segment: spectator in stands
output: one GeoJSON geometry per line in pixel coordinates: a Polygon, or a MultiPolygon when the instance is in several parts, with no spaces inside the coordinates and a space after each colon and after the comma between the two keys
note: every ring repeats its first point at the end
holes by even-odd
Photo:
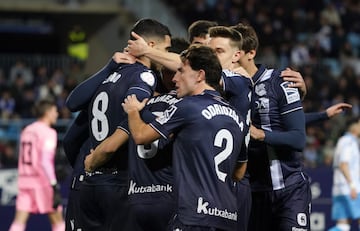
{"type": "Polygon", "coordinates": [[[33,82],[33,74],[31,68],[27,66],[26,62],[24,60],[20,59],[18,59],[15,64],[11,67],[10,72],[10,84],[14,84],[19,77],[20,75],[23,80],[25,84],[27,84],[31,85],[33,82]]]}

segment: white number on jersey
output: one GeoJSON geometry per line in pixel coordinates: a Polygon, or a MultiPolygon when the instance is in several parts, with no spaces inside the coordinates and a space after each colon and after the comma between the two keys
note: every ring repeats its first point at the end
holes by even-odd
{"type": "Polygon", "coordinates": [[[152,158],[157,154],[158,150],[158,146],[159,140],[156,140],[150,144],[146,145],[137,145],[137,152],[139,157],[143,159],[148,159],[152,158]]]}
{"type": "Polygon", "coordinates": [[[226,141],[225,148],[221,152],[214,157],[215,165],[215,170],[218,177],[221,181],[225,182],[225,177],[226,179],[227,174],[219,170],[219,165],[224,161],[232,154],[233,148],[233,137],[229,130],[224,129],[220,129],[217,133],[215,137],[214,144],[214,146],[218,147],[222,147],[222,144],[225,139],[225,143],[226,141]]]}
{"type": "Polygon", "coordinates": [[[94,117],[91,122],[91,127],[94,137],[97,141],[101,141],[105,139],[108,135],[109,131],[109,126],[108,119],[106,116],[105,112],[106,112],[108,108],[109,98],[107,93],[105,92],[100,92],[102,93],[98,94],[93,103],[92,110],[92,114],[94,117]]]}

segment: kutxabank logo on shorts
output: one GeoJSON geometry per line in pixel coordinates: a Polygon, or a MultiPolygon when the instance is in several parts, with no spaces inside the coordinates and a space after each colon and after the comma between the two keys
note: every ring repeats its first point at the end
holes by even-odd
{"type": "Polygon", "coordinates": [[[218,207],[211,208],[209,202],[205,201],[202,197],[199,197],[198,200],[197,208],[197,212],[198,214],[202,214],[219,217],[225,218],[231,220],[237,221],[237,212],[231,212],[227,211],[227,209],[222,210],[217,208],[218,207]]]}

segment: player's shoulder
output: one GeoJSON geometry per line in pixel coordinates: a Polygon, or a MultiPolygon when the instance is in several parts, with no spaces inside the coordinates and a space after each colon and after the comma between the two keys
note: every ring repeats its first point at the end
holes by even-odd
{"type": "Polygon", "coordinates": [[[132,78],[136,78],[134,79],[137,80],[142,81],[146,83],[150,86],[154,86],[156,81],[156,75],[152,70],[145,66],[140,63],[135,63],[131,65],[130,65],[128,70],[127,71],[128,74],[132,75],[131,79],[132,78]]]}

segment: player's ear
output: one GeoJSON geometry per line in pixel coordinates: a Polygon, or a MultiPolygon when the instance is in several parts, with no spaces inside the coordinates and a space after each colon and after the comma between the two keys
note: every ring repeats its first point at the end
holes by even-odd
{"type": "Polygon", "coordinates": [[[204,70],[202,69],[201,68],[198,72],[198,82],[205,81],[206,79],[205,74],[206,74],[204,70]]]}
{"type": "Polygon", "coordinates": [[[256,54],[256,50],[250,50],[250,51],[246,53],[247,59],[249,60],[253,60],[255,58],[256,54]]]}
{"type": "Polygon", "coordinates": [[[232,63],[238,63],[240,59],[244,54],[243,55],[243,51],[239,50],[238,51],[237,50],[233,56],[232,61],[232,63]]]}
{"type": "Polygon", "coordinates": [[[155,41],[149,41],[148,44],[148,46],[153,47],[155,46],[155,41]]]}

